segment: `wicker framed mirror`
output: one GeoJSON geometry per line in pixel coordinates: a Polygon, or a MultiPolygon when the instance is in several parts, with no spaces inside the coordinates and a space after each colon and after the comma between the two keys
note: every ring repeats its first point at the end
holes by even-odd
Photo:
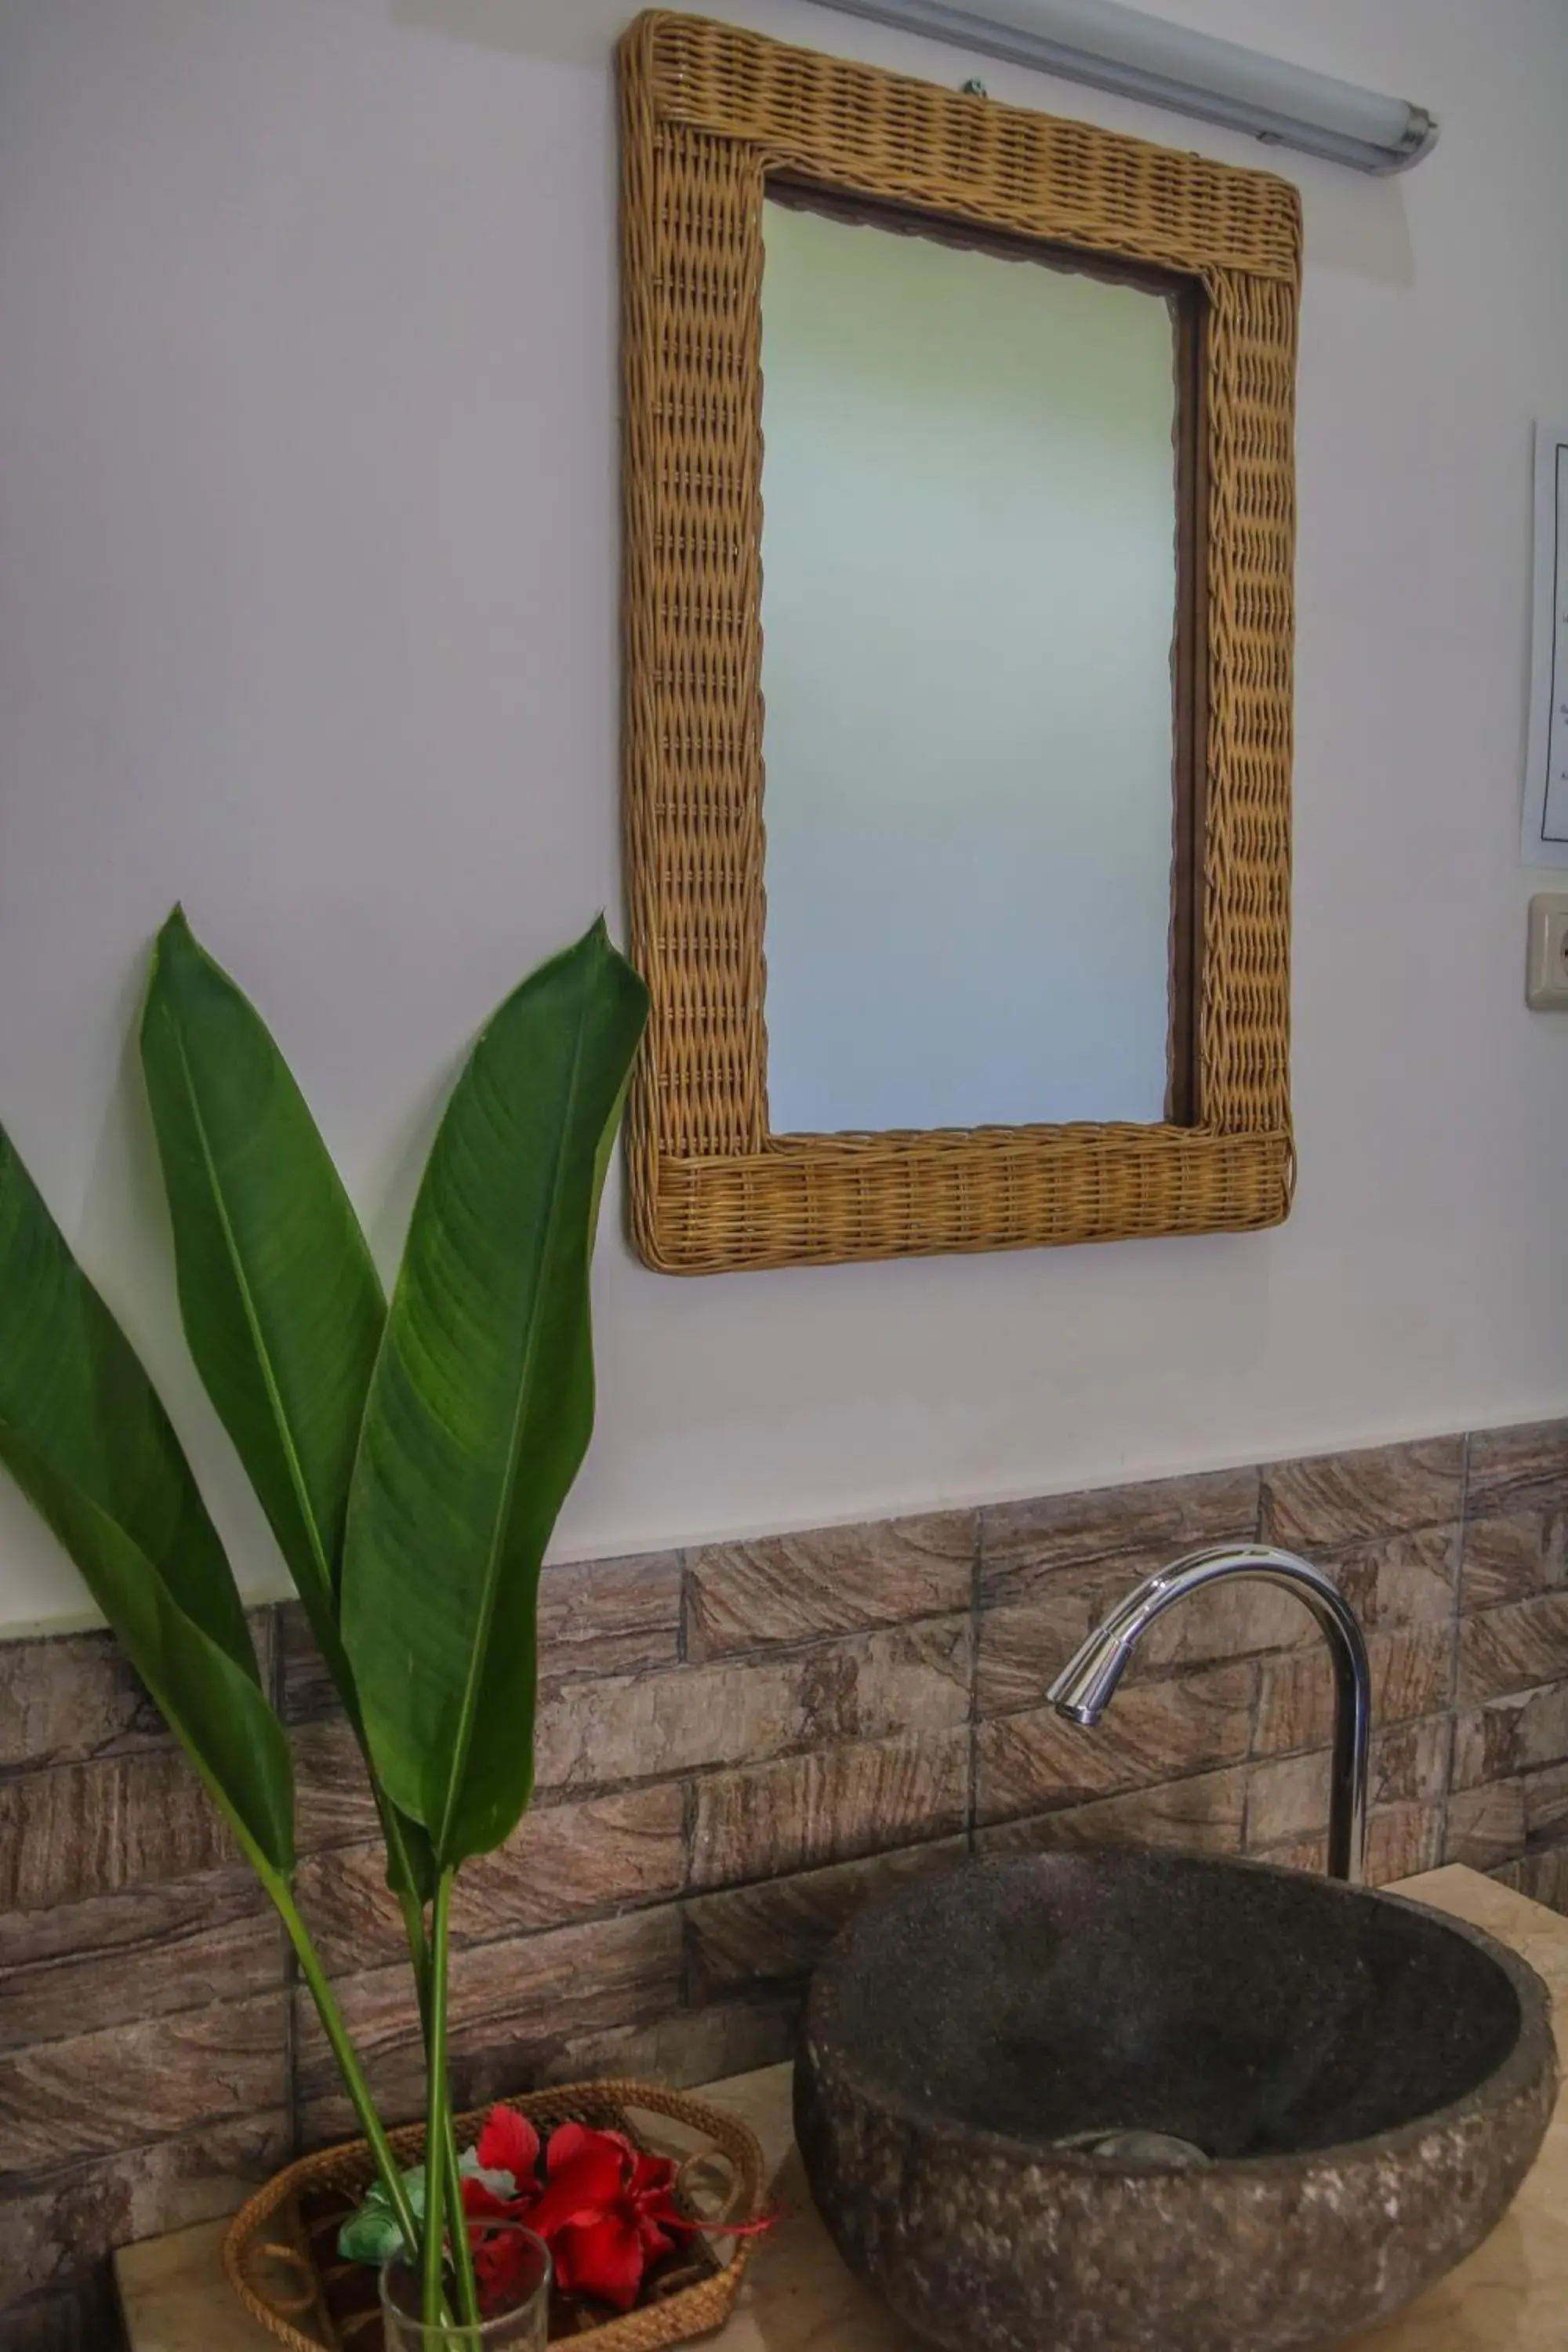
{"type": "Polygon", "coordinates": [[[637,20],[621,44],[625,415],[625,821],[631,950],[653,997],[627,1126],[632,1235],[648,1265],[682,1273],[1262,1227],[1288,1213],[1293,1180],[1288,1066],[1294,386],[1300,249],[1299,200],[1287,183],[783,45],[718,24],[655,11],[637,20]],[[1163,1119],[781,1133],[769,1120],[762,609],[763,211],[773,198],[923,236],[1164,288],[1176,325],[1179,501],[1187,500],[1175,656],[1176,793],[1170,934],[1170,1069],[1163,1119]]]}

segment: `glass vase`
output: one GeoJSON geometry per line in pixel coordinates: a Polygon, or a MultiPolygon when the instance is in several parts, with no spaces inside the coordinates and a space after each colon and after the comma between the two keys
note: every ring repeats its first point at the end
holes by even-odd
{"type": "MultiPolygon", "coordinates": [[[[481,2317],[478,2325],[467,2325],[457,2317],[430,2327],[422,2321],[422,2281],[418,2269],[397,2258],[383,2266],[380,2284],[384,2352],[546,2352],[551,2281],[551,2257],[543,2242],[524,2228],[510,2228],[496,2235],[506,2250],[505,2285],[493,2297],[481,2289],[481,2317]]],[[[447,2306],[456,2313],[454,2284],[449,2270],[446,2283],[447,2306]]]]}

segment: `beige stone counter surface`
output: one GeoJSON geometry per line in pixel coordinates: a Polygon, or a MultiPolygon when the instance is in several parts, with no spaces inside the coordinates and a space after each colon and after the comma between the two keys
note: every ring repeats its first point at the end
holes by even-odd
{"type": "MultiPolygon", "coordinates": [[[[1394,2319],[1345,2341],[1341,2352],[1562,2352],[1568,2342],[1568,2094],[1565,2090],[1535,2168],[1504,2222],[1475,2254],[1394,2319]]],[[[845,2271],[813,2210],[789,2130],[789,2069],[776,2067],[710,2087],[703,2095],[744,2116],[757,2132],[776,2174],[782,2223],[756,2252],[737,2312],[721,2333],[706,2340],[715,2352],[914,2352],[915,2343],[845,2271]]],[[[224,2226],[208,2224],[126,2249],[115,2265],[132,2352],[274,2352],[277,2343],[243,2314],[222,2277],[217,2256],[224,2226]]],[[[1568,1921],[1464,1868],[1449,1867],[1407,1882],[1397,1890],[1482,1927],[1521,1953],[1547,1981],[1557,2005],[1559,2049],[1568,2048],[1568,1921]]]]}

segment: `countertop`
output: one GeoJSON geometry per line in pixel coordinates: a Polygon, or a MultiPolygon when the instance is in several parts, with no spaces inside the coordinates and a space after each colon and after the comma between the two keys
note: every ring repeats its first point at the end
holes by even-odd
{"type": "MultiPolygon", "coordinates": [[[[744,2116],[757,2133],[775,2174],[781,2224],[757,2249],[735,2315],[720,2335],[706,2339],[713,2352],[913,2352],[916,2344],[845,2271],[813,2209],[790,2134],[790,2070],[781,2065],[706,2087],[702,2095],[744,2116]]],[[[1509,2215],[1478,2252],[1397,2317],[1344,2341],[1342,2352],[1562,2352],[1568,2305],[1568,2092],[1565,2088],[1536,2164],[1509,2215]]],[[[245,2315],[222,2277],[218,2254],[225,2224],[202,2225],[126,2249],[115,2260],[131,2352],[277,2352],[276,2342],[245,2315]]],[[[1521,1954],[1545,1979],[1556,2003],[1558,2046],[1568,2062],[1568,1921],[1462,1867],[1448,1867],[1403,1883],[1396,1890],[1481,1927],[1521,1954]]]]}

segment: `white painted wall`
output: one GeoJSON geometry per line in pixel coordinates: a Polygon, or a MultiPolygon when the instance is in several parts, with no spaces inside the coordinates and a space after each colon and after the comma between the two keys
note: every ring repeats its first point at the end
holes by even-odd
{"type": "MultiPolygon", "coordinates": [[[[273,1020],[389,1260],[440,1087],[462,1037],[519,972],[617,893],[612,43],[630,0],[0,0],[0,1106],[21,1147],[163,1382],[253,1591],[277,1590],[279,1572],[181,1354],[142,1120],[124,1050],[146,941],[175,894],[273,1020]]],[[[1568,1410],[1568,1026],[1522,1007],[1524,876],[1514,862],[1525,682],[1531,417],[1568,406],[1568,9],[1558,0],[1155,0],[1192,22],[1429,102],[1445,122],[1435,159],[1390,184],[1300,164],[1310,251],[1301,368],[1296,1068],[1302,1182],[1295,1217],[1278,1234],[675,1283],[639,1268],[611,1225],[598,1269],[601,1433],[559,1534],[562,1553],[596,1553],[1568,1410]]],[[[787,0],[725,0],[738,19],[953,81],[973,68],[958,55],[787,0]]],[[[80,1612],[77,1580],[10,1496],[0,1501],[0,1617],[13,1625],[80,1612]]],[[[1245,143],[994,65],[992,90],[1253,161],[1245,143]]]]}

